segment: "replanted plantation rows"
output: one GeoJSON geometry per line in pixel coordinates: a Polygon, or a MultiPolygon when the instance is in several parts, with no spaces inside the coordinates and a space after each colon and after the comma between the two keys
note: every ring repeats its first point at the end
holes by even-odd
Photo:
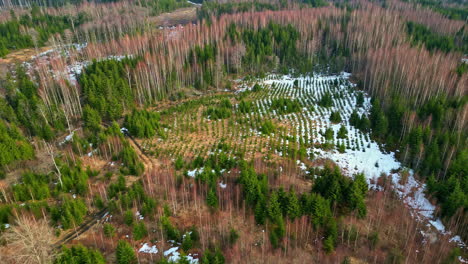
{"type": "Polygon", "coordinates": [[[228,94],[223,94],[207,97],[165,110],[160,112],[164,125],[164,136],[143,140],[143,147],[151,154],[178,157],[206,157],[213,151],[217,151],[220,142],[227,145],[226,155],[242,154],[247,159],[253,159],[258,153],[304,159],[314,157],[314,148],[365,151],[370,142],[369,135],[350,125],[349,120],[354,110],[360,115],[367,114],[370,109],[370,99],[366,98],[361,107],[357,106],[356,102],[359,93],[348,79],[348,74],[332,76],[310,76],[293,79],[288,76],[270,75],[266,78],[257,80],[253,89],[249,89],[253,82],[240,81],[241,92],[237,93],[234,100],[228,101],[228,94]],[[215,116],[207,114],[207,108],[214,108],[225,109],[231,114],[227,116],[215,116]],[[342,122],[330,122],[331,113],[339,113],[342,122]],[[331,106],[322,106],[321,102],[327,96],[331,96],[331,106]],[[218,105],[229,101],[230,106],[222,108],[218,105]]]}

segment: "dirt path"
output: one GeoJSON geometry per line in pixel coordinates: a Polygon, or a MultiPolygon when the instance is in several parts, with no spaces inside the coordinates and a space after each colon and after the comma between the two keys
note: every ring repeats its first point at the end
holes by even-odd
{"type": "Polygon", "coordinates": [[[153,23],[157,26],[173,26],[195,22],[197,19],[197,7],[193,6],[194,7],[190,7],[178,9],[170,13],[164,13],[159,15],[155,17],[151,17],[150,16],[149,21],[153,23]]]}
{"type": "Polygon", "coordinates": [[[54,245],[55,249],[60,249],[63,245],[74,239],[78,237],[84,233],[89,230],[95,225],[101,221],[108,213],[106,207],[93,215],[88,217],[82,224],[74,229],[72,229],[65,233],[61,236],[62,238],[57,241],[54,245]]]}

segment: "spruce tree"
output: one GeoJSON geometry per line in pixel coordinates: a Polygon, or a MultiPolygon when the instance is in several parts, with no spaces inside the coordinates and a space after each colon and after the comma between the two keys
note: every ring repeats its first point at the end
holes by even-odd
{"type": "Polygon", "coordinates": [[[452,191],[449,195],[446,201],[442,205],[442,215],[448,217],[454,215],[457,209],[468,204],[468,200],[466,195],[463,192],[460,186],[460,184],[458,180],[457,180],[454,187],[452,191]]]}
{"type": "Polygon", "coordinates": [[[114,237],[115,235],[115,229],[112,224],[107,223],[106,222],[103,226],[104,235],[107,237],[114,237]]]}
{"type": "Polygon", "coordinates": [[[218,207],[218,198],[216,194],[216,190],[213,190],[213,188],[210,188],[210,190],[208,192],[206,200],[207,201],[207,205],[212,209],[217,209],[218,207]]]}
{"type": "Polygon", "coordinates": [[[268,215],[270,218],[271,219],[275,219],[279,217],[282,217],[282,213],[281,206],[279,202],[279,198],[277,192],[272,192],[271,196],[269,200],[268,207],[268,215]]]}
{"type": "Polygon", "coordinates": [[[337,134],[337,138],[339,138],[343,139],[347,138],[347,134],[348,132],[345,126],[341,125],[341,126],[337,134]]]}
{"type": "Polygon", "coordinates": [[[69,248],[69,247],[64,246],[59,255],[54,262],[54,264],[105,264],[106,262],[102,254],[97,250],[90,249],[82,245],[75,245],[69,248]]]}
{"type": "Polygon", "coordinates": [[[356,98],[356,106],[359,107],[363,107],[364,101],[364,94],[362,92],[358,92],[356,98]]]}
{"type": "Polygon", "coordinates": [[[295,193],[294,190],[291,189],[289,193],[288,199],[287,214],[290,218],[292,220],[293,220],[301,216],[301,210],[299,202],[295,193]]]}
{"type": "Polygon", "coordinates": [[[138,223],[134,224],[133,229],[133,236],[134,240],[140,240],[148,235],[148,232],[146,227],[143,221],[138,223]]]}
{"type": "Polygon", "coordinates": [[[119,264],[136,264],[138,261],[136,257],[135,252],[133,248],[128,242],[123,240],[119,240],[116,250],[116,263],[119,264]]]}
{"type": "Polygon", "coordinates": [[[132,211],[128,210],[130,211],[126,211],[123,216],[124,220],[124,222],[127,226],[131,226],[133,224],[134,218],[132,211]]]}
{"type": "Polygon", "coordinates": [[[262,199],[256,204],[254,214],[256,223],[261,225],[265,224],[265,222],[267,215],[267,210],[266,206],[265,199],[262,199]]]}

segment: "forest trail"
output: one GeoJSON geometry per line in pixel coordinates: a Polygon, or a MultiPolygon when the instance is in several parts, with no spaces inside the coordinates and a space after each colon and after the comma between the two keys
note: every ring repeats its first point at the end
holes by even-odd
{"type": "Polygon", "coordinates": [[[132,136],[127,134],[126,137],[130,140],[128,140],[133,148],[137,154],[140,160],[144,164],[145,168],[145,172],[144,173],[151,171],[156,167],[160,166],[160,163],[156,160],[151,158],[147,155],[145,154],[144,150],[138,142],[132,136]]]}
{"type": "Polygon", "coordinates": [[[62,235],[60,239],[54,244],[54,248],[59,250],[62,246],[83,234],[87,231],[89,230],[108,214],[107,209],[108,208],[103,208],[103,209],[99,211],[92,215],[88,216],[86,220],[79,226],[75,228],[70,230],[62,235]]]}

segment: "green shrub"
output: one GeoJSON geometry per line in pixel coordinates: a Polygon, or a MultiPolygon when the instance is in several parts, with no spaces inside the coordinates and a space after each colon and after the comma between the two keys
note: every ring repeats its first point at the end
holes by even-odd
{"type": "Polygon", "coordinates": [[[54,264],[105,264],[106,262],[102,254],[98,250],[90,249],[82,245],[76,245],[69,247],[63,246],[61,251],[57,258],[54,262],[54,264]]]}
{"type": "Polygon", "coordinates": [[[134,240],[140,240],[148,235],[148,232],[146,227],[144,223],[144,222],[140,221],[142,222],[136,223],[133,226],[133,236],[134,240]]]}
{"type": "Polygon", "coordinates": [[[331,113],[330,117],[330,121],[334,123],[338,123],[342,121],[341,116],[339,111],[335,111],[331,113]]]}

